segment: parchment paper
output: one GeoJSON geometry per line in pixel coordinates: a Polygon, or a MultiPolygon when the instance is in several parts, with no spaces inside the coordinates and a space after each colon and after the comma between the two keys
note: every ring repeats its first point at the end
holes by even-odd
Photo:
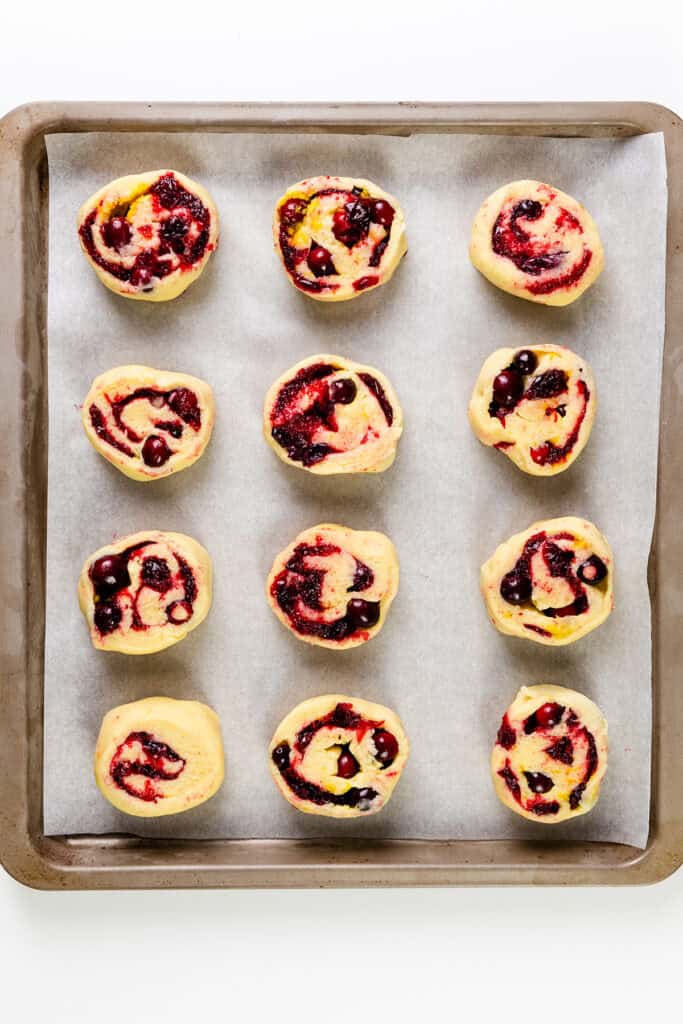
{"type": "Polygon", "coordinates": [[[154,836],[231,837],[582,838],[645,845],[648,833],[651,707],[650,614],[646,570],[654,513],[664,299],[666,176],[662,136],[618,140],[563,140],[435,134],[400,137],[239,134],[74,134],[49,137],[50,221],[49,332],[49,503],[45,709],[45,830],[48,834],[125,831],[154,836]],[[207,185],[221,215],[221,246],[201,278],[182,298],[161,305],[127,301],[101,286],[79,250],[74,219],[83,199],[120,174],[157,167],[177,168],[207,185]],[[341,822],[301,815],[285,804],[269,777],[266,746],[280,718],[302,699],[331,690],[377,700],[399,711],[412,741],[412,755],[391,803],[376,817],[341,822]],[[265,389],[289,365],[321,350],[376,365],[391,377],[404,406],[406,425],[395,466],[378,476],[317,478],[280,463],[262,440],[260,417],[265,389]],[[555,650],[499,635],[488,622],[478,587],[478,568],[499,542],[538,519],[564,514],[588,516],[607,534],[616,555],[616,608],[605,626],[571,646],[555,650]],[[272,205],[289,183],[320,172],[369,177],[400,197],[407,219],[410,252],[390,284],[353,302],[317,304],[292,289],[271,248],[272,205]],[[127,657],[92,650],[77,604],[76,581],[85,556],[117,536],[149,527],[196,535],[214,557],[215,600],[207,621],[177,647],[150,657],[127,657]],[[544,681],[575,687],[597,700],[610,722],[610,764],[600,803],[591,814],[552,829],[516,818],[497,802],[489,776],[489,754],[501,715],[520,685],[544,681]],[[119,814],[98,795],[90,763],[102,715],[112,706],[156,693],[210,702],[221,717],[227,756],[226,784],[213,801],[181,816],[149,822],[119,814]],[[590,444],[574,466],[553,480],[527,477],[502,455],[479,444],[469,429],[465,409],[481,363],[493,349],[537,342],[569,344],[593,364],[600,407],[590,444]],[[401,588],[381,635],[360,649],[335,654],[299,643],[279,624],[265,602],[264,582],[273,558],[299,531],[322,520],[384,531],[396,542],[401,561],[401,588]],[[596,219],[606,247],[606,271],[592,290],[568,309],[548,309],[507,296],[489,285],[467,262],[470,223],[483,198],[505,181],[526,177],[550,181],[584,201],[596,219]],[[124,477],[91,449],[80,425],[78,408],[95,374],[134,361],[206,377],[214,388],[219,411],[213,440],[199,464],[169,480],[141,485],[124,477]]]}

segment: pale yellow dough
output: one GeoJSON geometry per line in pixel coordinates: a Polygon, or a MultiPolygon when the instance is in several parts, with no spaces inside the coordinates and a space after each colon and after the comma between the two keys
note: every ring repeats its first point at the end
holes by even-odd
{"type": "Polygon", "coordinates": [[[600,710],[593,701],[576,691],[558,686],[545,684],[521,688],[506,713],[491,757],[491,773],[496,794],[509,809],[529,820],[543,824],[554,824],[577,817],[590,811],[598,800],[601,783],[607,769],[608,751],[608,725],[600,710]],[[564,712],[554,724],[525,733],[525,722],[540,708],[547,704],[559,705],[564,712]],[[535,813],[531,808],[539,803],[546,804],[559,804],[559,809],[551,813],[535,813]],[[540,773],[552,782],[552,789],[543,780],[539,789],[535,776],[527,779],[523,772],[540,773]],[[598,763],[582,789],[590,759],[596,757],[598,763]],[[519,785],[519,801],[505,780],[505,774],[519,785]],[[561,755],[554,757],[548,753],[548,747],[561,755]],[[501,740],[513,745],[506,749],[501,740]]]}
{"type": "MultiPolygon", "coordinates": [[[[218,214],[211,196],[201,185],[176,170],[160,169],[125,176],[112,181],[99,190],[84,203],[79,211],[77,224],[81,246],[85,255],[101,282],[112,291],[124,297],[146,301],[159,302],[175,298],[185,291],[200,275],[218,243],[218,214]],[[173,214],[173,210],[156,211],[149,190],[162,176],[172,174],[184,189],[201,200],[210,215],[208,241],[201,258],[190,267],[183,269],[177,256],[172,252],[158,258],[172,264],[174,269],[163,277],[153,277],[151,283],[144,288],[119,279],[92,259],[83,242],[80,232],[89,215],[96,210],[96,215],[91,231],[92,241],[99,255],[110,264],[131,268],[141,252],[156,251],[161,241],[160,232],[162,221],[173,214]],[[129,242],[119,250],[107,247],[100,228],[113,216],[125,216],[130,225],[132,234],[129,242]]],[[[189,242],[195,241],[203,228],[193,220],[188,237],[189,242]]]]}
{"type": "Polygon", "coordinates": [[[165,477],[189,467],[201,457],[211,436],[215,419],[215,406],[212,389],[205,381],[186,374],[164,371],[141,365],[128,365],[113,368],[95,379],[82,405],[81,418],[86,435],[95,449],[108,461],[128,477],[143,482],[165,477]],[[113,404],[142,388],[155,390],[162,394],[168,394],[184,387],[196,394],[201,426],[196,430],[172,410],[166,402],[156,406],[149,398],[138,398],[121,409],[121,419],[141,440],[133,441],[117,424],[112,411],[113,404]],[[151,435],[163,438],[172,454],[164,464],[158,467],[148,466],[142,458],[143,443],[151,435]],[[95,405],[109,433],[133,454],[128,455],[99,436],[93,425],[91,409],[95,405]],[[183,433],[176,439],[166,430],[159,430],[154,423],[159,421],[172,424],[183,433]]]}
{"type": "Polygon", "coordinates": [[[304,813],[340,818],[366,816],[378,812],[389,800],[408,758],[409,742],[398,716],[391,710],[379,704],[338,694],[316,697],[302,702],[287,715],[276,730],[269,748],[269,763],[272,776],[279,790],[288,802],[304,813]],[[355,805],[316,803],[293,792],[273,758],[273,753],[284,744],[290,748],[289,767],[300,777],[330,794],[341,795],[353,790],[372,790],[376,795],[369,799],[360,798],[355,805]],[[330,723],[317,730],[301,751],[295,744],[301,730],[333,713],[339,705],[343,705],[342,714],[359,715],[359,723],[353,726],[330,723]],[[380,729],[390,732],[397,741],[398,751],[393,761],[384,767],[378,757],[372,733],[380,729]],[[338,773],[339,756],[342,751],[347,751],[357,760],[358,772],[349,778],[340,777],[338,773]]]}
{"type": "Polygon", "coordinates": [[[387,282],[393,274],[407,248],[404,215],[396,199],[372,182],[365,179],[321,175],[293,184],[276,203],[273,222],[273,234],[275,249],[291,283],[304,294],[319,301],[336,302],[355,298],[387,282]],[[386,229],[382,224],[371,222],[367,237],[350,249],[333,234],[333,214],[350,199],[347,195],[326,194],[310,200],[304,218],[289,231],[289,243],[298,251],[307,254],[313,243],[328,250],[337,273],[333,275],[316,277],[308,266],[305,256],[296,264],[296,273],[315,288],[319,283],[324,287],[319,291],[308,290],[296,281],[285,263],[280,242],[280,207],[290,199],[308,200],[322,190],[337,189],[349,192],[355,187],[361,189],[363,197],[385,200],[394,208],[394,215],[388,243],[376,268],[370,265],[374,247],[386,237],[386,229]],[[372,277],[373,282],[358,290],[358,283],[372,277]]]}
{"type": "MultiPolygon", "coordinates": [[[[379,370],[336,355],[319,354],[310,357],[291,367],[270,388],[266,396],[263,415],[263,430],[267,442],[284,462],[318,475],[327,475],[343,473],[374,473],[383,471],[393,464],[397,445],[403,429],[403,413],[397,396],[390,382],[379,370]],[[287,450],[273,438],[275,407],[280,391],[302,371],[318,364],[334,366],[334,371],[324,377],[323,387],[334,381],[352,380],[357,390],[355,399],[349,404],[336,403],[334,409],[337,430],[332,430],[322,425],[311,440],[311,444],[326,444],[339,450],[309,466],[304,466],[301,461],[290,458],[287,450]],[[372,390],[361,378],[359,374],[368,374],[378,382],[392,410],[392,423],[388,423],[386,415],[372,390]]],[[[288,404],[293,414],[301,414],[314,404],[319,393],[320,381],[314,381],[296,393],[294,401],[288,404]]]]}
{"type": "Polygon", "coordinates": [[[102,794],[118,810],[139,817],[157,817],[184,812],[210,799],[221,786],[224,778],[224,755],[219,719],[215,712],[204,703],[156,696],[123,705],[110,710],[104,717],[97,742],[94,761],[95,780],[102,794]],[[170,759],[152,749],[151,756],[140,739],[133,738],[126,742],[134,733],[146,733],[153,743],[166,745],[177,758],[170,759]],[[152,766],[156,763],[169,778],[148,778],[143,772],[127,769],[127,765],[152,766]],[[112,767],[124,765],[123,781],[133,794],[117,783],[112,775],[112,767]],[[147,793],[147,800],[133,792],[147,793]]]}
{"type": "Polygon", "coordinates": [[[79,604],[88,626],[92,643],[98,649],[136,655],[153,653],[178,643],[204,620],[211,606],[212,594],[212,566],[208,552],[194,539],[183,534],[150,530],[124,537],[99,549],[86,559],[78,583],[79,604]],[[121,620],[117,628],[109,633],[100,633],[95,624],[96,593],[89,573],[93,563],[102,556],[122,553],[139,545],[145,545],[130,553],[127,564],[131,584],[114,596],[121,613],[121,620]],[[168,565],[172,584],[164,593],[142,583],[143,560],[150,557],[162,560],[168,565]],[[189,610],[185,606],[186,591],[179,558],[185,562],[194,576],[196,595],[189,610]],[[135,603],[143,628],[133,628],[135,603]]]}
{"type": "Polygon", "coordinates": [[[574,301],[594,283],[604,267],[604,251],[595,223],[581,203],[553,186],[534,180],[520,180],[504,185],[485,200],[475,218],[472,230],[469,253],[473,265],[493,284],[504,291],[527,300],[551,306],[564,306],[574,301]],[[532,220],[521,216],[514,220],[517,236],[513,244],[518,244],[520,231],[531,240],[521,243],[531,258],[555,257],[556,265],[532,274],[524,271],[508,256],[493,250],[492,237],[500,214],[509,225],[509,213],[525,200],[541,204],[542,214],[532,220]],[[574,280],[570,280],[573,271],[578,271],[585,262],[585,268],[574,280]]]}
{"type": "Polygon", "coordinates": [[[606,539],[593,524],[580,518],[568,516],[534,523],[526,530],[513,536],[498,547],[481,569],[481,588],[491,622],[500,632],[551,646],[566,645],[577,640],[602,624],[612,611],[614,566],[612,552],[606,539]],[[531,601],[518,605],[509,603],[501,596],[500,587],[503,577],[514,569],[528,540],[543,532],[558,548],[574,552],[569,564],[575,577],[576,571],[592,554],[603,560],[608,572],[603,581],[595,585],[584,583],[583,588],[588,604],[587,611],[562,617],[551,617],[542,613],[544,609],[559,609],[573,604],[574,596],[567,580],[561,576],[551,576],[541,549],[531,556],[532,586],[531,601]],[[556,536],[565,533],[571,535],[571,539],[556,536]]]}
{"type": "Polygon", "coordinates": [[[382,629],[391,604],[398,590],[399,576],[399,564],[396,549],[388,537],[378,532],[358,531],[335,524],[320,524],[302,532],[276,557],[267,581],[266,593],[268,602],[277,617],[298,639],[311,644],[337,650],[359,646],[372,638],[382,629]],[[314,546],[333,545],[339,548],[339,552],[326,555],[306,554],[303,560],[306,569],[322,572],[320,610],[314,609],[298,598],[297,610],[307,623],[319,624],[335,622],[345,616],[349,599],[358,599],[379,604],[379,618],[375,625],[357,629],[341,640],[327,639],[296,630],[272,593],[274,581],[284,572],[288,581],[302,580],[301,576],[287,569],[287,564],[294,555],[299,545],[314,546]],[[358,561],[367,566],[374,575],[370,587],[361,591],[351,591],[358,561]]]}
{"type": "Polygon", "coordinates": [[[525,380],[525,390],[540,375],[552,370],[565,371],[567,381],[567,390],[554,398],[522,398],[512,410],[504,413],[504,422],[488,412],[493,396],[492,388],[495,377],[510,365],[519,349],[503,348],[496,351],[485,362],[477,380],[468,409],[469,420],[475,434],[484,445],[497,447],[521,469],[530,475],[551,476],[564,471],[578,458],[590,436],[597,408],[596,386],[591,368],[581,356],[562,346],[547,344],[523,346],[537,356],[538,366],[525,380]],[[543,462],[539,457],[548,442],[559,450],[566,444],[582,415],[576,441],[566,457],[543,462]]]}

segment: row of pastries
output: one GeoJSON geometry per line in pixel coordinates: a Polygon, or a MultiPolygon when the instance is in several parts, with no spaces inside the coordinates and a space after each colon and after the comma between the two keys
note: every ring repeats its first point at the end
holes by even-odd
{"type": "MultiPolygon", "coordinates": [[[[218,244],[218,212],[206,188],[176,171],[160,170],[118,178],[90,197],[78,213],[78,234],[83,251],[102,283],[122,297],[157,302],[176,298],[200,275],[218,244]]],[[[273,383],[264,401],[263,430],[267,442],[285,463],[315,475],[383,472],[392,465],[403,429],[403,413],[394,385],[379,369],[323,352],[292,366],[273,383]]],[[[408,760],[409,741],[397,714],[382,705],[330,693],[299,704],[276,729],[269,750],[270,771],[279,790],[300,811],[337,817],[364,816],[382,809],[408,760]]],[[[489,617],[500,632],[550,646],[569,645],[604,622],[613,604],[613,557],[607,540],[591,522],[572,515],[538,522],[503,542],[481,568],[481,587],[489,617]]],[[[366,179],[319,176],[292,185],[275,205],[272,240],[284,271],[299,293],[319,301],[352,300],[390,280],[407,249],[405,219],[397,199],[366,179]]],[[[105,546],[86,558],[78,583],[79,602],[95,648],[142,656],[172,646],[203,622],[212,604],[211,556],[193,537],[148,529],[105,546]]],[[[399,555],[388,536],[324,522],[301,532],[275,559],[265,584],[268,604],[292,637],[336,651],[366,644],[383,628],[399,586],[399,555]]],[[[579,457],[589,438],[597,407],[596,382],[587,361],[565,346],[534,344],[522,349],[500,348],[484,362],[467,411],[474,434],[531,475],[551,477],[567,469],[579,457]]],[[[490,761],[495,790],[506,806],[529,819],[550,824],[580,815],[594,806],[607,762],[607,725],[597,706],[581,693],[548,684],[522,688],[502,719],[490,761]]],[[[102,792],[120,811],[146,817],[177,813],[207,800],[223,784],[224,756],[218,719],[213,709],[197,702],[152,697],[110,710],[103,721],[95,756],[95,777],[102,792]]],[[[545,183],[519,180],[503,187],[485,200],[475,218],[470,243],[470,261],[496,287],[533,302],[556,307],[574,301],[596,281],[605,259],[593,218],[575,199],[545,183]]],[[[130,364],[111,369],[95,379],[81,407],[84,430],[97,451],[129,478],[146,483],[186,469],[200,458],[210,440],[216,413],[211,385],[187,374],[130,364]]]]}

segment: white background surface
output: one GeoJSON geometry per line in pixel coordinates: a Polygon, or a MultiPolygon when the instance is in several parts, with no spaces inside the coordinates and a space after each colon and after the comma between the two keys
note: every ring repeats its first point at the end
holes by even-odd
{"type": "MultiPolygon", "coordinates": [[[[28,891],[0,873],[0,1020],[27,1022],[185,1020],[304,1022],[309,1016],[333,1022],[360,1019],[392,1024],[415,1019],[513,1022],[521,1019],[596,1021],[676,1020],[680,1015],[680,966],[683,949],[683,871],[659,886],[639,889],[546,889],[335,892],[41,894],[28,891]]],[[[655,0],[643,5],[577,0],[570,5],[457,4],[422,1],[407,8],[396,3],[292,5],[262,3],[209,5],[193,0],[148,5],[64,3],[14,5],[3,13],[0,34],[0,111],[36,99],[491,99],[645,99],[683,111],[683,31],[676,5],[655,0]]]]}

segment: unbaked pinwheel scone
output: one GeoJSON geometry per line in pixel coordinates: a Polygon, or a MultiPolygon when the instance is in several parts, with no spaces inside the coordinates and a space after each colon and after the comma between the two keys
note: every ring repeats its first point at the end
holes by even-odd
{"type": "Polygon", "coordinates": [[[607,767],[608,745],[608,724],[594,702],[576,691],[555,685],[537,685],[521,689],[503,717],[491,758],[492,778],[497,795],[508,808],[530,820],[551,824],[577,817],[591,810],[597,801],[601,783],[607,767]]]}
{"type": "Polygon", "coordinates": [[[212,567],[208,552],[194,539],[182,534],[149,530],[127,536],[96,551],[85,561],[78,584],[79,605],[88,625],[92,644],[99,649],[137,655],[160,651],[180,641],[203,621],[209,610],[212,598],[212,567]]]}
{"type": "Polygon", "coordinates": [[[332,649],[345,649],[363,644],[379,632],[398,589],[399,565],[396,551],[390,540],[382,533],[357,531],[335,524],[320,524],[302,532],[275,560],[267,581],[267,599],[278,619],[302,641],[332,649]]]}
{"type": "Polygon", "coordinates": [[[127,365],[111,369],[94,380],[82,406],[81,417],[87,437],[98,452],[128,477],[143,482],[167,476],[190,466],[201,456],[210,438],[215,418],[215,408],[212,390],[206,382],[186,374],[163,371],[140,365],[127,365]]]}
{"type": "Polygon", "coordinates": [[[96,783],[104,797],[120,811],[140,817],[157,817],[186,811],[206,801],[216,793],[224,780],[224,753],[218,716],[211,708],[200,702],[159,697],[151,697],[114,708],[104,716],[97,742],[94,763],[96,783]]]}
{"type": "Polygon", "coordinates": [[[558,646],[572,643],[603,623],[613,608],[613,556],[607,540],[591,522],[574,517],[563,517],[539,522],[501,544],[481,569],[481,586],[490,619],[500,632],[545,644],[558,646]]]}
{"type": "Polygon", "coordinates": [[[264,434],[269,444],[283,461],[318,474],[381,472],[393,464],[397,444],[403,429],[403,415],[396,393],[388,380],[378,370],[335,355],[320,354],[310,357],[289,369],[270,388],[265,399],[263,423],[264,434]]]}
{"type": "Polygon", "coordinates": [[[292,185],[276,204],[273,225],[275,247],[285,270],[293,285],[311,298],[326,301],[338,301],[351,299],[388,281],[407,249],[403,214],[395,198],[368,180],[319,175],[292,185]]]}
{"type": "Polygon", "coordinates": [[[534,475],[550,476],[566,470],[586,446],[592,427],[596,410],[596,389],[591,367],[570,349],[548,343],[519,350],[508,348],[498,349],[484,363],[475,386],[468,410],[471,425],[480,442],[501,450],[524,472],[534,475]]]}
{"type": "Polygon", "coordinates": [[[605,265],[603,247],[594,221],[585,208],[570,196],[547,184],[531,180],[520,180],[503,186],[486,199],[477,214],[473,226],[469,252],[472,263],[490,282],[506,292],[531,301],[552,306],[563,306],[575,301],[597,278],[605,265]]]}
{"type": "Polygon", "coordinates": [[[121,177],[104,186],[84,203],[78,214],[78,233],[83,251],[100,280],[112,291],[128,298],[152,301],[165,301],[179,296],[201,273],[218,242],[218,215],[212,199],[203,187],[177,171],[155,170],[121,177]]]}
{"type": "Polygon", "coordinates": [[[270,744],[270,769],[275,782],[285,799],[297,809],[306,813],[339,818],[357,817],[376,813],[387,803],[405,765],[409,751],[408,739],[396,714],[388,708],[368,701],[340,695],[325,695],[304,701],[291,711],[279,725],[270,744]]]}

